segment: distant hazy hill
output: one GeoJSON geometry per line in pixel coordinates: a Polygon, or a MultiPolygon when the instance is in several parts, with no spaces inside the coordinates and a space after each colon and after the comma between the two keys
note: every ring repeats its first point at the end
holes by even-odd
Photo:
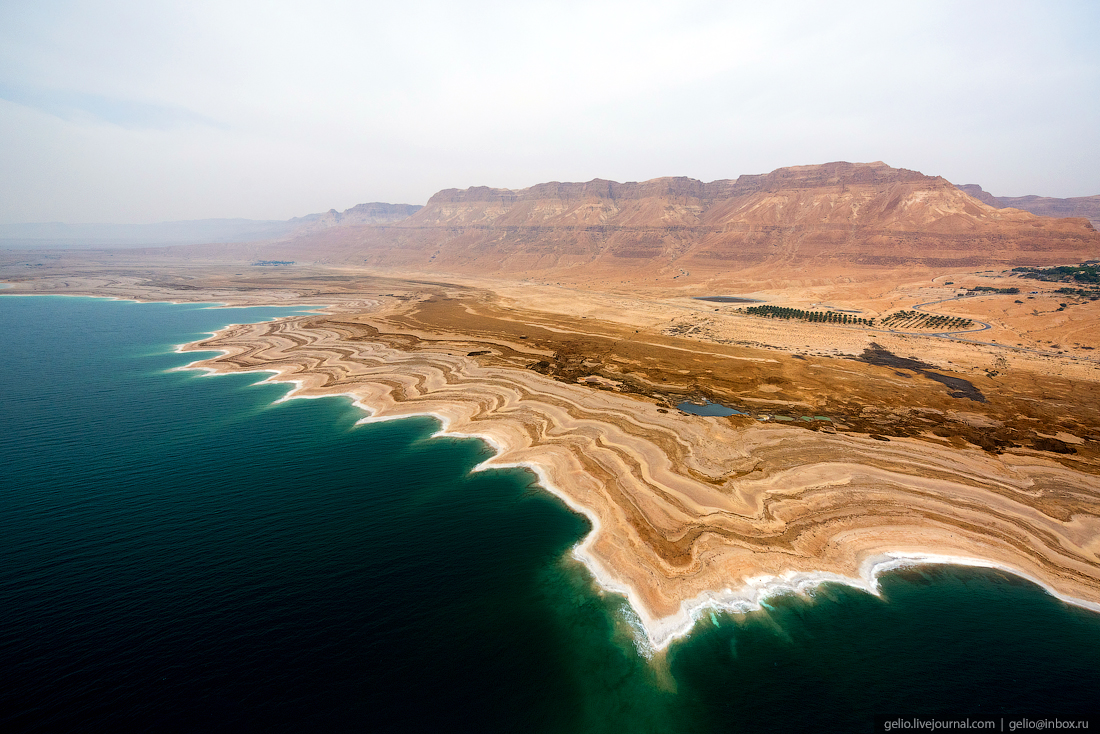
{"type": "Polygon", "coordinates": [[[420,209],[419,205],[375,203],[357,205],[341,213],[332,211],[285,220],[212,219],[140,224],[85,224],[41,223],[0,225],[0,247],[17,248],[40,247],[80,248],[118,247],[244,242],[282,239],[289,236],[338,226],[381,223],[401,220],[420,209]]]}
{"type": "Polygon", "coordinates": [[[442,190],[414,215],[394,224],[330,228],[288,241],[279,250],[323,260],[367,263],[373,266],[486,273],[495,272],[571,271],[579,276],[724,271],[763,265],[782,269],[799,264],[848,264],[887,267],[914,264],[969,267],[997,263],[1034,264],[1077,261],[1100,254],[1100,235],[1083,219],[1049,219],[1022,211],[995,208],[968,195],[944,179],[879,163],[835,163],[778,169],[770,173],[707,183],[687,178],[661,178],[639,183],[618,183],[599,179],[584,183],[547,183],[520,190],[480,188],[442,190]]]}
{"type": "Polygon", "coordinates": [[[422,209],[422,205],[394,204],[373,202],[357,205],[342,212],[332,209],[322,214],[317,214],[291,221],[303,223],[297,230],[295,234],[303,234],[309,232],[344,226],[382,224],[402,221],[422,209]]]}
{"type": "Polygon", "coordinates": [[[983,190],[981,186],[976,184],[958,185],[959,189],[991,206],[998,208],[1015,208],[1043,216],[1063,218],[1068,217],[1083,217],[1089,219],[1095,228],[1100,229],[1100,195],[1082,197],[1062,198],[1043,197],[1032,195],[1020,197],[997,197],[983,190]]]}
{"type": "Polygon", "coordinates": [[[0,247],[34,247],[92,248],[111,246],[131,247],[149,245],[188,244],[222,242],[237,242],[273,239],[288,235],[296,228],[290,222],[240,219],[209,219],[148,224],[85,224],[41,223],[0,225],[0,247]]]}

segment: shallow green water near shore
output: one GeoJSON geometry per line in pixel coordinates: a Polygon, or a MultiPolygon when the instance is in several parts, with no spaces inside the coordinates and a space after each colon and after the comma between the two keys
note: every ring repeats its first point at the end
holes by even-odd
{"type": "Polygon", "coordinates": [[[1067,716],[1090,706],[1100,690],[1100,616],[1064,605],[1032,586],[998,573],[963,569],[921,569],[888,575],[882,600],[844,587],[824,587],[813,599],[779,598],[754,615],[705,619],[691,637],[651,662],[637,652],[623,599],[599,593],[569,552],[589,527],[519,469],[470,473],[490,452],[477,439],[431,438],[439,424],[426,417],[356,427],[360,413],[343,398],[275,403],[287,387],[255,384],[261,375],[210,377],[170,369],[197,358],[171,349],[221,325],[276,317],[291,309],[204,309],[195,305],[140,304],[89,299],[1,297],[2,370],[0,467],[0,680],[0,724],[13,730],[152,731],[746,731],[870,731],[874,715],[1067,716]]]}

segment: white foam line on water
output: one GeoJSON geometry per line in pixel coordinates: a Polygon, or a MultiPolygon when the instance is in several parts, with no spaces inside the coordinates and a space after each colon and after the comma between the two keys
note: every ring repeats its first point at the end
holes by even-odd
{"type": "Polygon", "coordinates": [[[1100,604],[1062,594],[1040,580],[1016,568],[979,558],[926,553],[898,552],[887,552],[867,558],[861,565],[859,577],[854,577],[828,572],[789,572],[778,576],[766,575],[751,578],[740,588],[705,593],[682,603],[679,612],[664,618],[647,620],[645,627],[655,648],[659,650],[666,648],[673,641],[687,636],[700,618],[706,613],[714,611],[743,614],[761,609],[769,598],[789,594],[805,595],[825,583],[835,583],[858,589],[881,598],[879,579],[882,574],[899,569],[933,565],[985,568],[999,570],[1034,583],[1052,596],[1066,603],[1100,613],[1100,604]]]}
{"type": "MultiPolygon", "coordinates": [[[[881,598],[879,576],[898,569],[932,565],[944,565],[995,569],[1029,581],[1063,602],[1100,613],[1100,604],[1062,594],[1040,580],[1016,568],[984,559],[928,553],[886,552],[869,557],[862,562],[857,577],[822,571],[797,572],[751,577],[739,588],[705,592],[681,603],[679,611],[666,617],[651,617],[635,588],[621,581],[590,551],[603,525],[593,511],[577,502],[554,482],[549,466],[533,461],[503,462],[497,460],[506,450],[491,433],[468,433],[450,429],[451,417],[439,412],[423,411],[393,415],[377,415],[380,409],[364,403],[358,395],[350,392],[303,396],[304,380],[278,376],[283,373],[277,369],[268,369],[228,372],[197,365],[200,359],[178,370],[202,370],[209,376],[226,374],[275,373],[260,383],[291,383],[295,387],[274,403],[297,399],[315,399],[327,397],[349,397],[354,406],[367,413],[356,425],[428,416],[438,420],[442,427],[430,437],[476,438],[490,446],[494,454],[474,467],[473,472],[510,468],[524,468],[535,474],[541,487],[559,499],[571,510],[587,518],[593,528],[573,547],[572,556],[585,566],[601,590],[625,596],[630,608],[624,620],[635,632],[635,647],[646,658],[666,649],[672,642],[688,636],[698,621],[710,612],[744,614],[762,609],[769,598],[789,594],[805,595],[825,583],[834,583],[857,589],[881,598]]],[[[228,354],[229,350],[201,350],[228,354]]],[[[186,353],[181,344],[176,351],[186,353]]]]}

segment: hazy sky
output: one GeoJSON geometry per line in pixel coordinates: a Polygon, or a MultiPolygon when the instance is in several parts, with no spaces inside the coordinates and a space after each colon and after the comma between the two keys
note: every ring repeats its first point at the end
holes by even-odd
{"type": "Polygon", "coordinates": [[[485,185],[518,189],[542,181],[639,180],[678,174],[708,181],[805,163],[876,160],[982,186],[997,195],[1100,195],[1100,2],[923,2],[541,2],[208,2],[0,0],[0,222],[138,222],[215,217],[284,218],[371,201],[422,203],[439,188],[485,185]]]}

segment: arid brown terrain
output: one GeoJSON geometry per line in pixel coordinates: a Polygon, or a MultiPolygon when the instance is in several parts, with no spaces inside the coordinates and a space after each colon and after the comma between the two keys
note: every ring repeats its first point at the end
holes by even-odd
{"type": "Polygon", "coordinates": [[[1012,208],[1030,212],[1041,216],[1062,218],[1069,217],[1087,218],[1095,227],[1100,226],[1100,195],[1065,198],[1048,197],[1032,195],[1013,197],[995,196],[985,191],[979,184],[959,185],[960,190],[989,205],[999,209],[1012,208]]]}
{"type": "Polygon", "coordinates": [[[592,520],[595,530],[576,551],[604,586],[628,594],[655,646],[686,630],[694,610],[708,604],[745,605],[772,588],[797,588],[831,577],[871,587],[876,570],[902,559],[947,559],[1006,567],[1065,597],[1100,609],[1100,300],[1013,272],[1012,267],[1076,263],[1100,257],[1100,237],[1086,220],[1048,218],[982,204],[939,178],[876,164],[827,164],[709,183],[665,178],[639,184],[547,184],[516,192],[489,188],[441,192],[409,218],[386,225],[335,225],[280,242],[124,251],[4,253],[0,273],[13,293],[71,293],[151,300],[316,304],[320,312],[264,324],[233,326],[188,348],[224,351],[199,365],[217,372],[270,369],[304,395],[348,394],[379,418],[431,412],[454,431],[481,435],[498,447],[497,463],[524,463],[539,473],[545,485],[592,520]],[[738,411],[722,417],[691,415],[691,406],[710,401],[738,411]],[[791,320],[748,310],[761,305],[805,314],[791,320]]]}
{"type": "Polygon", "coordinates": [[[518,191],[484,188],[439,191],[417,214],[390,226],[333,228],[286,244],[278,250],[288,256],[309,251],[312,260],[377,267],[531,277],[554,275],[568,282],[667,281],[672,278],[696,283],[753,267],[759,272],[800,270],[805,275],[839,266],[874,267],[970,267],[1006,263],[1035,265],[1078,261],[1100,249],[1100,236],[1085,219],[1047,219],[1019,210],[993,208],[965,194],[946,180],[881,164],[835,163],[780,169],[769,174],[708,183],[685,178],[667,178],[626,184],[597,180],[586,183],[548,183],[518,191]]]}

